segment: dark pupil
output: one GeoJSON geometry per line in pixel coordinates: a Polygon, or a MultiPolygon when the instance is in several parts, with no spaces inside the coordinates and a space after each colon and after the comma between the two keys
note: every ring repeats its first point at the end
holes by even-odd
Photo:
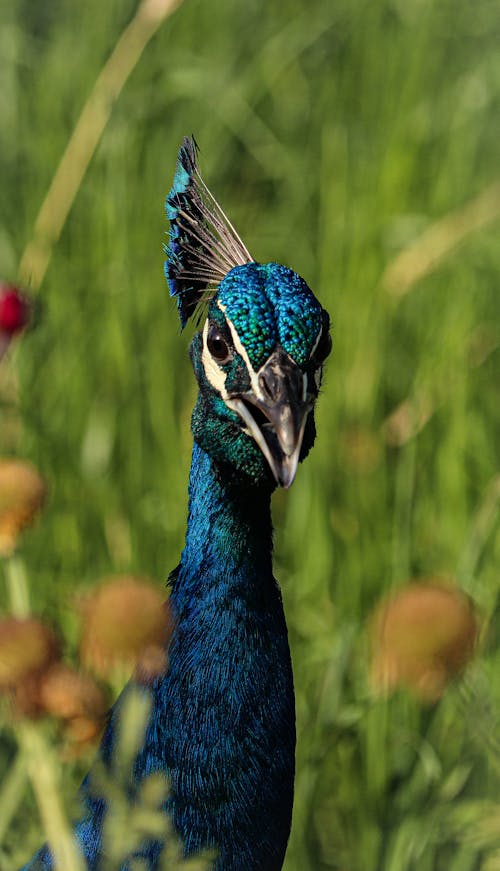
{"type": "Polygon", "coordinates": [[[213,357],[219,361],[223,361],[227,359],[229,355],[229,347],[217,328],[210,327],[207,339],[207,347],[213,357]]]}
{"type": "Polygon", "coordinates": [[[328,330],[323,329],[322,334],[313,355],[315,362],[319,364],[323,363],[331,352],[332,346],[332,339],[328,330]]]}

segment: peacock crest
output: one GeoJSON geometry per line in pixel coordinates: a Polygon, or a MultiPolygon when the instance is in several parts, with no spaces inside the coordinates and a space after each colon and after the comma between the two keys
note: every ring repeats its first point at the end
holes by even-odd
{"type": "Polygon", "coordinates": [[[221,207],[204,182],[199,170],[197,159],[199,150],[194,137],[185,137],[179,152],[173,185],[166,199],[166,212],[170,225],[170,238],[166,251],[165,274],[171,295],[177,298],[180,319],[182,329],[195,313],[198,306],[210,300],[220,282],[233,267],[253,262],[251,255],[221,207]]]}

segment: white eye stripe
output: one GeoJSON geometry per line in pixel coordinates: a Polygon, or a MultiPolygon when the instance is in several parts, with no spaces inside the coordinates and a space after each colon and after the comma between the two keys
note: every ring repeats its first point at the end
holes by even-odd
{"type": "Polygon", "coordinates": [[[252,391],[257,398],[264,400],[265,398],[259,385],[258,373],[256,373],[251,363],[246,350],[243,345],[233,324],[226,314],[226,307],[218,299],[217,304],[218,308],[223,312],[227,323],[230,330],[233,343],[236,352],[240,355],[244,362],[248,372],[250,379],[252,391]]]}
{"type": "Polygon", "coordinates": [[[209,324],[207,319],[204,326],[202,337],[203,341],[202,362],[207,379],[212,386],[218,391],[223,399],[226,400],[228,396],[225,385],[227,374],[217,363],[208,349],[207,340],[209,324]]]}
{"type": "Polygon", "coordinates": [[[319,331],[312,349],[310,355],[309,359],[313,359],[312,358],[317,348],[321,338],[323,331],[323,324],[321,324],[319,331]]]}
{"type": "MultiPolygon", "coordinates": [[[[209,382],[220,394],[225,401],[229,399],[229,395],[226,389],[227,374],[223,369],[220,363],[213,357],[208,348],[207,340],[209,327],[208,318],[204,326],[202,335],[203,341],[202,361],[206,377],[209,382]]],[[[227,324],[230,331],[233,344],[235,351],[242,359],[245,365],[250,379],[252,392],[257,397],[265,402],[266,400],[259,383],[260,369],[257,373],[251,363],[247,352],[241,341],[233,324],[227,316],[226,307],[218,300],[217,305],[224,315],[227,324]]],[[[314,371],[313,378],[318,391],[320,387],[322,375],[322,365],[314,371]]],[[[306,401],[309,383],[307,374],[303,372],[302,400],[306,401]]],[[[322,326],[311,351],[311,358],[316,349],[322,334],[322,326]]]]}

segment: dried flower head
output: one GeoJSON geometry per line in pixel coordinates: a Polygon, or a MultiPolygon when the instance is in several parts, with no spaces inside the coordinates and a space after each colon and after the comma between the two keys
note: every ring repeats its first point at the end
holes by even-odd
{"type": "Polygon", "coordinates": [[[462,671],[473,655],[479,633],[479,622],[471,602],[464,593],[452,585],[432,580],[425,582],[415,582],[400,591],[388,601],[379,606],[371,620],[372,664],[372,677],[374,685],[387,691],[403,684],[424,701],[435,701],[441,696],[448,683],[462,671]]]}
{"type": "Polygon", "coordinates": [[[88,717],[98,720],[103,718],[107,710],[106,698],[103,692],[91,677],[62,663],[56,663],[44,674],[40,683],[39,692],[40,704],[44,711],[60,719],[68,720],[78,717],[88,717]]]}
{"type": "Polygon", "coordinates": [[[166,647],[158,644],[153,644],[146,647],[137,657],[135,671],[135,677],[138,682],[147,685],[157,677],[165,672],[168,666],[168,655],[166,647]]]}
{"type": "Polygon", "coordinates": [[[165,605],[160,591],[149,581],[131,576],[121,576],[105,582],[83,605],[84,616],[81,649],[82,662],[102,675],[108,674],[116,665],[123,663],[136,666],[150,677],[155,669],[157,674],[165,670],[166,665],[165,652],[172,630],[172,621],[169,607],[165,605]]]}
{"type": "Polygon", "coordinates": [[[81,748],[97,739],[103,728],[103,721],[101,718],[83,717],[75,717],[66,722],[64,732],[66,736],[78,748],[73,747],[73,751],[70,755],[75,756],[75,749],[81,748]]]}
{"type": "Polygon", "coordinates": [[[41,676],[59,656],[59,646],[55,636],[50,627],[32,617],[23,619],[12,617],[0,619],[0,690],[6,690],[13,689],[17,686],[34,677],[39,680],[41,676]]]}
{"type": "Polygon", "coordinates": [[[46,495],[46,486],[44,480],[33,465],[27,462],[15,459],[0,459],[0,556],[9,555],[15,548],[19,534],[26,527],[32,524],[37,514],[42,508],[46,495]]]}

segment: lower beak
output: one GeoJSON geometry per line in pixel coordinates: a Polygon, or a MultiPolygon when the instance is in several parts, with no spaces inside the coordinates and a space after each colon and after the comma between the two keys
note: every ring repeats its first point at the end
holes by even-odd
{"type": "Polygon", "coordinates": [[[313,404],[312,400],[306,396],[304,374],[285,352],[280,349],[272,355],[259,373],[259,385],[261,389],[259,397],[252,391],[225,401],[239,414],[247,426],[249,433],[259,446],[269,465],[277,484],[285,488],[290,487],[294,480],[298,464],[308,414],[313,404]]]}

